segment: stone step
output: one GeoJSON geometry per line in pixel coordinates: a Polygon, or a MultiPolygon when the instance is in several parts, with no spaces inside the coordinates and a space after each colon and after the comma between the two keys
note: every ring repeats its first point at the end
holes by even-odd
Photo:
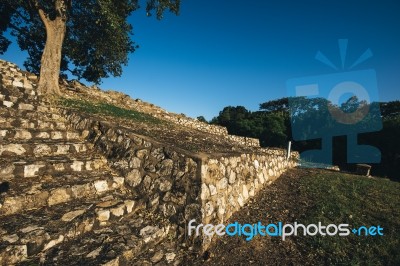
{"type": "Polygon", "coordinates": [[[9,180],[13,178],[27,178],[41,176],[46,174],[55,175],[59,175],[76,172],[88,171],[101,169],[106,166],[107,160],[99,156],[88,154],[90,153],[83,153],[73,158],[65,156],[64,157],[34,158],[29,157],[24,160],[14,160],[7,158],[0,157],[0,177],[4,180],[9,180]]]}
{"type": "MultiPolygon", "coordinates": [[[[98,230],[94,230],[88,233],[76,240],[69,243],[63,243],[60,247],[49,250],[46,254],[45,261],[51,262],[51,265],[73,265],[76,260],[83,265],[101,265],[105,266],[134,265],[153,265],[152,263],[144,264],[137,263],[133,264],[132,260],[142,254],[154,249],[159,243],[164,241],[168,238],[170,227],[150,223],[146,226],[130,225],[114,225],[111,227],[98,230]],[[133,233],[138,230],[140,233],[133,233]]],[[[156,265],[168,265],[162,263],[156,265]]],[[[170,253],[174,256],[176,254],[170,253]]]]}
{"type": "Polygon", "coordinates": [[[11,102],[15,103],[19,102],[32,103],[36,103],[36,105],[39,101],[39,98],[36,93],[36,92],[32,90],[30,92],[10,91],[6,90],[2,89],[4,90],[0,90],[0,100],[3,101],[11,102]]]}
{"type": "MultiPolygon", "coordinates": [[[[144,208],[144,204],[139,201],[124,199],[120,196],[115,194],[99,199],[83,199],[27,212],[15,214],[0,218],[0,265],[8,265],[20,263],[38,255],[43,255],[44,252],[58,250],[57,246],[68,243],[80,237],[89,240],[88,232],[96,232],[99,237],[102,236],[101,232],[112,225],[122,225],[130,220],[120,221],[124,216],[128,216],[132,217],[134,212],[144,208]]],[[[129,237],[125,232],[119,236],[129,237]]],[[[116,235],[109,232],[110,236],[116,235]]],[[[74,265],[78,261],[74,261],[74,265]]]]}
{"type": "Polygon", "coordinates": [[[36,99],[32,97],[37,97],[38,95],[36,88],[37,87],[33,85],[27,80],[23,81],[13,80],[15,81],[7,80],[5,83],[4,80],[0,86],[0,94],[4,95],[5,96],[11,96],[21,98],[21,99],[31,97],[34,99],[36,99]]]}
{"type": "Polygon", "coordinates": [[[50,106],[42,106],[44,111],[45,112],[34,110],[35,111],[27,110],[18,110],[11,108],[0,108],[0,116],[6,119],[11,118],[17,118],[30,119],[34,120],[38,119],[45,120],[43,119],[49,120],[53,120],[59,122],[66,122],[66,121],[61,115],[59,110],[58,109],[54,109],[54,107],[51,107],[50,113],[49,110],[50,106]]]}
{"type": "Polygon", "coordinates": [[[60,141],[56,141],[41,143],[35,143],[31,141],[27,142],[23,143],[8,143],[0,144],[0,156],[5,158],[9,157],[16,158],[25,158],[26,156],[33,157],[44,157],[53,156],[68,155],[73,156],[79,153],[85,152],[89,150],[93,147],[93,144],[87,144],[83,142],[79,142],[71,143],[60,141]]]}
{"type": "MultiPolygon", "coordinates": [[[[73,265],[77,260],[82,265],[134,265],[131,260],[155,248],[158,244],[166,241],[169,237],[173,237],[172,233],[174,230],[170,224],[163,218],[157,217],[143,209],[140,209],[129,214],[104,226],[81,235],[70,241],[61,243],[58,247],[53,248],[43,252],[42,259],[52,265],[73,265]]],[[[41,262],[39,256],[32,257],[26,262],[35,263],[41,262]]]]}
{"type": "Polygon", "coordinates": [[[1,112],[3,117],[14,117],[35,118],[46,117],[46,114],[52,115],[55,114],[59,114],[59,110],[56,106],[47,105],[36,103],[31,104],[29,103],[14,103],[10,101],[0,101],[1,112]]]}
{"type": "Polygon", "coordinates": [[[4,108],[0,106],[0,118],[1,116],[0,124],[0,128],[5,127],[6,124],[13,125],[18,128],[18,121],[30,121],[32,122],[38,120],[45,122],[51,122],[66,123],[66,121],[60,114],[59,110],[52,107],[42,106],[39,107],[44,109],[40,111],[36,110],[18,110],[11,108],[4,108]]]}
{"type": "Polygon", "coordinates": [[[52,120],[46,120],[41,119],[35,120],[22,118],[18,117],[14,118],[8,118],[0,117],[0,129],[16,128],[25,129],[31,129],[52,130],[66,130],[67,126],[65,122],[60,122],[52,120]]]}
{"type": "Polygon", "coordinates": [[[90,175],[79,173],[68,175],[59,176],[59,177],[48,175],[40,177],[27,178],[22,181],[19,179],[15,179],[1,183],[0,186],[3,188],[0,195],[0,216],[8,215],[29,210],[36,209],[41,207],[54,205],[84,198],[89,198],[98,197],[108,192],[118,189],[122,194],[124,191],[124,178],[113,174],[108,171],[91,171],[90,175]]]}
{"type": "Polygon", "coordinates": [[[11,108],[16,110],[27,111],[49,112],[55,112],[57,111],[55,107],[48,106],[42,105],[41,106],[40,101],[30,101],[26,102],[22,100],[18,100],[14,102],[5,100],[0,100],[0,106],[2,107],[11,108]]]}
{"type": "Polygon", "coordinates": [[[25,143],[23,142],[32,143],[55,143],[56,141],[62,144],[62,142],[79,142],[86,137],[86,134],[80,134],[76,132],[63,130],[52,130],[29,128],[24,129],[6,128],[2,128],[0,131],[0,140],[2,140],[2,143],[25,143]]]}

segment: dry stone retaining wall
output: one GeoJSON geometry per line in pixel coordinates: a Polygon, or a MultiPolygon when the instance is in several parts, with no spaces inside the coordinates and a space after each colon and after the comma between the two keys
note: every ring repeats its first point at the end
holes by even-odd
{"type": "MultiPolygon", "coordinates": [[[[216,225],[226,222],[234,212],[238,210],[265,185],[269,185],[287,169],[296,166],[298,154],[293,152],[288,161],[286,153],[282,150],[265,150],[264,154],[243,154],[239,156],[223,157],[212,159],[208,159],[203,162],[201,169],[202,180],[201,191],[202,213],[202,223],[206,225],[210,223],[216,225]]],[[[203,248],[205,248],[210,244],[211,238],[203,235],[203,248]]]]}
{"type": "Polygon", "coordinates": [[[117,128],[113,125],[66,110],[64,113],[74,128],[82,132],[86,132],[87,139],[95,145],[107,158],[111,167],[120,172],[125,178],[125,183],[130,189],[134,198],[141,202],[143,207],[169,221],[171,225],[170,233],[175,236],[179,242],[187,242],[188,238],[184,240],[186,223],[192,219],[201,220],[201,202],[198,201],[201,187],[201,180],[198,175],[200,160],[168,148],[131,133],[127,129],[117,128]]]}
{"type": "Polygon", "coordinates": [[[170,221],[172,227],[175,231],[179,240],[204,251],[209,245],[212,239],[204,236],[190,238],[185,238],[186,233],[186,226],[190,220],[194,219],[199,223],[207,224],[211,223],[215,225],[226,221],[235,212],[239,209],[264,186],[269,184],[283,173],[286,169],[296,166],[299,153],[293,152],[288,161],[286,150],[278,150],[260,149],[258,154],[247,154],[222,156],[187,154],[172,149],[140,136],[130,133],[128,129],[124,129],[74,112],[67,109],[64,113],[75,129],[86,132],[87,138],[100,150],[105,154],[113,168],[118,170],[125,178],[126,184],[130,187],[137,198],[142,200],[145,206],[151,210],[156,211],[170,221]]]}

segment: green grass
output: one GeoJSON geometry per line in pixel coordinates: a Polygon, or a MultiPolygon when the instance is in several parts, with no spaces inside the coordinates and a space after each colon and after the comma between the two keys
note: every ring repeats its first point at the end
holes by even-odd
{"type": "Polygon", "coordinates": [[[152,124],[162,124],[166,122],[152,116],[148,114],[142,113],[134,110],[122,108],[111,104],[100,102],[95,103],[88,101],[73,99],[64,99],[66,98],[60,100],[60,104],[65,107],[77,109],[83,112],[93,114],[97,114],[115,117],[131,120],[137,122],[142,122],[152,124]]]}
{"type": "Polygon", "coordinates": [[[400,265],[400,183],[395,182],[384,179],[372,179],[364,177],[324,171],[301,178],[302,193],[306,193],[312,201],[313,205],[305,216],[304,224],[308,224],[321,222],[323,225],[347,223],[351,229],[361,226],[375,226],[380,225],[383,229],[384,236],[357,236],[352,233],[346,237],[337,236],[331,237],[315,236],[300,237],[299,240],[309,254],[314,254],[326,264],[333,265],[400,265]]]}

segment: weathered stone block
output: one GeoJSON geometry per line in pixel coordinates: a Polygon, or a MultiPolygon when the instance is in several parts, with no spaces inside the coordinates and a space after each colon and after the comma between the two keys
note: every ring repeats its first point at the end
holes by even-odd
{"type": "Polygon", "coordinates": [[[0,155],[2,155],[4,153],[10,153],[16,155],[22,155],[26,153],[26,151],[22,144],[9,144],[7,145],[0,145],[0,155]]]}
{"type": "Polygon", "coordinates": [[[201,199],[204,200],[208,200],[210,196],[210,191],[208,187],[204,182],[201,187],[201,199]]]}
{"type": "Polygon", "coordinates": [[[37,176],[40,169],[44,167],[45,167],[45,165],[39,164],[40,165],[33,164],[32,165],[28,165],[24,166],[24,177],[33,177],[37,176]]]}
{"type": "Polygon", "coordinates": [[[27,110],[32,111],[36,108],[33,106],[34,105],[21,103],[18,105],[18,109],[21,110],[27,110]]]}
{"type": "Polygon", "coordinates": [[[29,131],[25,130],[18,130],[17,132],[16,130],[14,137],[15,139],[28,140],[32,138],[32,134],[29,131]]]}
{"type": "Polygon", "coordinates": [[[98,193],[102,193],[109,190],[109,188],[108,184],[106,180],[99,180],[94,182],[94,186],[97,192],[98,193]]]}
{"type": "Polygon", "coordinates": [[[52,150],[48,145],[44,144],[38,144],[40,145],[36,145],[33,151],[34,155],[37,156],[46,156],[51,154],[52,152],[52,150]]]}
{"type": "Polygon", "coordinates": [[[107,210],[101,209],[96,211],[97,217],[97,219],[101,222],[105,222],[109,220],[110,218],[110,210],[107,210]]]}
{"type": "Polygon", "coordinates": [[[122,204],[114,208],[111,208],[110,210],[111,214],[117,217],[123,216],[125,212],[125,204],[122,204]]]}
{"type": "Polygon", "coordinates": [[[131,200],[125,200],[125,202],[124,202],[126,207],[127,213],[131,213],[133,209],[133,208],[135,205],[135,201],[131,200]]]}
{"type": "Polygon", "coordinates": [[[48,201],[49,206],[50,206],[66,202],[70,201],[71,197],[68,193],[66,188],[59,188],[52,191],[51,192],[48,201]]]}
{"type": "Polygon", "coordinates": [[[69,222],[73,220],[77,217],[85,213],[86,211],[85,209],[81,209],[81,210],[72,211],[64,214],[61,219],[61,220],[65,222],[69,222]]]}
{"type": "Polygon", "coordinates": [[[130,172],[129,172],[125,179],[126,182],[129,186],[134,187],[138,186],[142,181],[142,177],[141,173],[138,169],[134,169],[130,172]]]}
{"type": "Polygon", "coordinates": [[[222,179],[218,181],[217,185],[217,189],[222,190],[226,189],[228,185],[228,179],[226,178],[222,178],[222,179]]]}
{"type": "MultiPolygon", "coordinates": [[[[50,134],[47,132],[41,132],[37,134],[36,137],[37,138],[44,139],[48,139],[50,138],[50,134]]],[[[29,131],[28,133],[30,134],[29,131]]]]}
{"type": "Polygon", "coordinates": [[[51,135],[51,139],[55,140],[59,140],[63,138],[62,132],[57,131],[53,131],[49,134],[51,135]]]}
{"type": "Polygon", "coordinates": [[[209,187],[210,191],[210,195],[213,196],[217,194],[217,189],[214,185],[210,184],[209,187]]]}
{"type": "Polygon", "coordinates": [[[7,101],[3,101],[3,105],[9,108],[10,108],[15,104],[13,102],[7,101]]]}
{"type": "Polygon", "coordinates": [[[74,171],[79,172],[83,170],[83,168],[84,162],[78,161],[74,161],[71,166],[71,169],[74,171]]]}

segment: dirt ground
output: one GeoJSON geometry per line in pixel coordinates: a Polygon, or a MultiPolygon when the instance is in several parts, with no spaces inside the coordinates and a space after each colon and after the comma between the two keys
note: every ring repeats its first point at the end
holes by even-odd
{"type": "MultiPolygon", "coordinates": [[[[299,241],[300,237],[294,238],[289,238],[284,241],[279,237],[257,236],[250,241],[246,241],[244,236],[240,236],[231,237],[226,235],[218,238],[212,245],[211,248],[200,257],[193,255],[188,257],[185,264],[190,265],[310,265],[316,263],[314,254],[307,254],[306,250],[299,241]]],[[[233,215],[226,224],[232,223],[236,221],[242,224],[248,223],[252,224],[261,221],[264,225],[270,223],[276,223],[280,221],[284,223],[291,223],[301,220],[308,208],[312,208],[312,202],[304,194],[300,193],[301,185],[299,181],[302,176],[311,174],[313,170],[291,169],[275,181],[274,183],[260,191],[257,196],[252,199],[238,212],[233,215]]]]}

